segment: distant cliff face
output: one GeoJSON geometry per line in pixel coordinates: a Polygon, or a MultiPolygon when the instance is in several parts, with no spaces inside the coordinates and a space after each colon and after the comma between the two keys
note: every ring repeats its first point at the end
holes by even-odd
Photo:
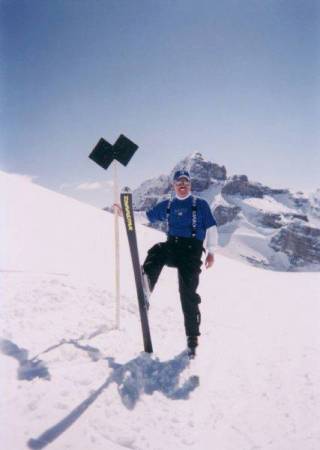
{"type": "Polygon", "coordinates": [[[172,179],[175,171],[182,168],[187,169],[190,173],[192,180],[192,191],[195,195],[206,199],[210,205],[218,223],[220,251],[229,256],[244,260],[254,265],[275,270],[320,270],[320,189],[308,196],[300,192],[294,193],[287,189],[273,189],[260,183],[250,181],[246,175],[235,175],[228,178],[226,167],[207,160],[199,153],[194,153],[176,164],[169,175],[162,175],[157,178],[145,181],[133,192],[134,208],[140,211],[145,210],[155,205],[159,200],[170,197],[172,193],[172,179]]]}
{"type": "Polygon", "coordinates": [[[183,168],[189,171],[192,181],[192,191],[196,194],[200,194],[218,181],[224,182],[226,179],[226,168],[224,167],[204,159],[201,153],[195,153],[181,161],[174,167],[169,175],[162,175],[156,178],[143,182],[138,189],[133,192],[133,196],[134,206],[136,210],[143,210],[154,205],[162,198],[170,195],[172,191],[172,181],[175,171],[183,168]]]}
{"type": "Polygon", "coordinates": [[[302,267],[307,263],[316,265],[320,265],[320,229],[312,228],[299,220],[295,220],[284,227],[282,227],[280,231],[271,238],[270,245],[275,251],[282,251],[288,256],[290,263],[293,267],[302,267]]]}

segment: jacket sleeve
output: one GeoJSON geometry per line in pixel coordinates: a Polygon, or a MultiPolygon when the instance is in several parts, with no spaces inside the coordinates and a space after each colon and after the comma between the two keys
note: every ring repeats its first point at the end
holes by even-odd
{"type": "Polygon", "coordinates": [[[152,223],[159,221],[165,221],[167,217],[166,212],[169,201],[165,200],[160,202],[152,208],[147,211],[146,213],[148,220],[152,223]]]}
{"type": "Polygon", "coordinates": [[[207,228],[206,236],[206,240],[205,245],[207,252],[213,254],[218,246],[218,235],[217,226],[213,226],[208,229],[207,228]]]}
{"type": "Polygon", "coordinates": [[[204,225],[206,229],[208,229],[213,226],[216,226],[217,224],[215,219],[212,213],[211,209],[209,205],[206,201],[203,201],[203,211],[204,215],[203,220],[204,218],[204,225]]]}

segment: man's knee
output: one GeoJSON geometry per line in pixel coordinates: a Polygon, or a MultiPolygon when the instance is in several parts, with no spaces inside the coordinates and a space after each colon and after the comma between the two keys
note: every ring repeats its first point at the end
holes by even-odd
{"type": "Polygon", "coordinates": [[[189,276],[179,277],[179,290],[181,295],[184,296],[188,297],[195,298],[195,303],[199,303],[201,302],[201,298],[200,297],[196,292],[197,289],[199,284],[199,278],[197,274],[190,274],[189,276]]]}
{"type": "Polygon", "coordinates": [[[162,260],[165,258],[166,252],[165,243],[158,243],[156,244],[148,250],[147,256],[145,262],[149,261],[150,260],[162,260]]]}

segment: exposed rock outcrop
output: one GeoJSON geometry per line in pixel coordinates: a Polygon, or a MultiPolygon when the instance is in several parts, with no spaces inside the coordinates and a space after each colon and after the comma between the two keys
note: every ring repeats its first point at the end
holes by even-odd
{"type": "Polygon", "coordinates": [[[218,226],[221,226],[231,222],[236,219],[238,215],[241,210],[241,208],[236,206],[228,206],[218,205],[214,210],[214,216],[217,222],[218,226]]]}
{"type": "Polygon", "coordinates": [[[285,227],[284,227],[274,236],[272,238],[270,242],[270,247],[277,251],[281,251],[287,255],[293,267],[302,267],[307,264],[320,264],[320,230],[307,225],[298,220],[296,220],[285,227]]]}
{"type": "Polygon", "coordinates": [[[222,190],[222,195],[238,195],[242,197],[246,197],[263,198],[264,194],[263,188],[261,185],[250,183],[246,175],[235,175],[230,181],[226,183],[222,190]]]}

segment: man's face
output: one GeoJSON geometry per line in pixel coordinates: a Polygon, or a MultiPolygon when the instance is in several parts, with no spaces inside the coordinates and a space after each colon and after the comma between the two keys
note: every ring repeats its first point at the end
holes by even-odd
{"type": "Polygon", "coordinates": [[[174,182],[174,188],[177,195],[182,198],[188,196],[191,190],[191,183],[188,179],[184,178],[180,178],[180,179],[174,182]]]}

